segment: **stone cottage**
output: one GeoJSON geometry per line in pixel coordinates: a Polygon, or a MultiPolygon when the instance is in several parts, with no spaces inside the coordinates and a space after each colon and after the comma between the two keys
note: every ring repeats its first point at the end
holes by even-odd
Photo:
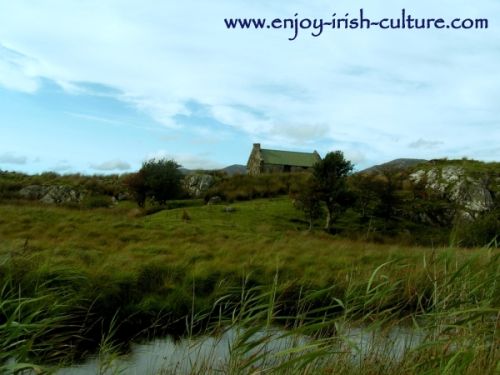
{"type": "Polygon", "coordinates": [[[283,151],[277,150],[262,149],[259,143],[255,143],[253,147],[247,163],[247,170],[249,175],[256,175],[264,173],[291,172],[296,172],[310,170],[315,163],[321,160],[320,155],[315,151],[311,153],[283,151]]]}

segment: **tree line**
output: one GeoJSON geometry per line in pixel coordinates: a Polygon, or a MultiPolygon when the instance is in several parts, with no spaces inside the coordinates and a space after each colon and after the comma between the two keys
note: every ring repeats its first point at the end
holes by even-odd
{"type": "MultiPolygon", "coordinates": [[[[458,243],[468,246],[481,246],[498,237],[500,232],[499,207],[472,222],[457,221],[453,204],[426,187],[424,183],[412,183],[408,178],[410,171],[388,167],[369,173],[353,173],[353,165],[340,150],[329,153],[313,166],[312,173],[251,176],[218,177],[216,184],[206,194],[206,201],[213,196],[217,196],[224,201],[243,200],[289,194],[295,207],[303,212],[310,231],[323,218],[323,229],[330,233],[339,233],[356,238],[385,241],[388,237],[405,238],[408,242],[421,244],[458,243]]],[[[147,201],[162,205],[171,200],[189,197],[182,187],[183,173],[179,170],[180,165],[173,160],[160,159],[145,161],[138,172],[126,176],[125,182],[138,205],[143,208],[147,201]]]]}

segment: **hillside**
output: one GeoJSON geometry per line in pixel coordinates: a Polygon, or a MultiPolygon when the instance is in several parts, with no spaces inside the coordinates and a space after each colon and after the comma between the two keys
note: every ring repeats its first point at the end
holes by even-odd
{"type": "Polygon", "coordinates": [[[370,167],[356,173],[368,173],[379,172],[385,169],[394,170],[402,170],[427,162],[427,160],[423,159],[400,158],[381,164],[370,167]]]}
{"type": "MultiPolygon", "coordinates": [[[[434,160],[423,163],[419,160],[398,159],[372,169],[370,173],[357,173],[347,178],[349,195],[332,228],[332,233],[347,238],[383,242],[394,242],[423,245],[452,243],[467,246],[483,246],[494,240],[500,231],[500,172],[499,163],[487,163],[470,160],[434,160]]],[[[50,173],[32,176],[11,172],[0,172],[0,201],[8,202],[19,200],[25,204],[42,203],[84,209],[115,207],[119,202],[133,200],[133,195],[128,192],[125,182],[126,176],[99,176],[61,175],[50,173]]],[[[240,174],[194,173],[183,178],[183,200],[181,204],[169,202],[163,207],[149,202],[150,209],[158,211],[168,207],[191,206],[189,198],[203,199],[207,203],[211,201],[230,203],[261,198],[286,197],[293,203],[311,174],[266,174],[255,176],[240,174]]],[[[324,212],[320,207],[315,225],[319,229],[324,212]]],[[[235,165],[228,169],[234,171],[243,167],[235,165]]]]}
{"type": "Polygon", "coordinates": [[[235,164],[219,169],[212,170],[194,169],[180,168],[180,171],[184,174],[191,174],[195,173],[199,174],[208,173],[220,172],[225,173],[230,176],[238,174],[245,174],[247,173],[247,169],[245,165],[235,164]]]}
{"type": "Polygon", "coordinates": [[[234,164],[221,169],[219,170],[222,172],[224,172],[231,176],[231,175],[242,174],[246,174],[247,172],[247,167],[244,165],[234,164]]]}

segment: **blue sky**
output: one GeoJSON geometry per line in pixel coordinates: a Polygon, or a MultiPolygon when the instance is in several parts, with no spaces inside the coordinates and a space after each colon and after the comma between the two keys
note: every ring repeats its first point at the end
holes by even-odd
{"type": "Polygon", "coordinates": [[[356,13],[362,6],[369,17],[398,17],[402,2],[395,0],[338,1],[188,0],[181,1],[123,0],[96,1],[48,0],[44,1],[0,0],[0,169],[35,173],[50,170],[66,173],[119,173],[137,170],[145,159],[156,157],[173,158],[187,168],[217,168],[237,163],[245,164],[253,142],[260,142],[264,148],[326,152],[340,149],[360,168],[401,157],[433,158],[442,157],[469,157],[482,160],[500,160],[500,2],[496,0],[456,0],[405,2],[405,8],[415,16],[437,18],[489,18],[489,30],[432,30],[406,31],[362,30],[326,31],[318,39],[303,33],[294,42],[288,41],[290,30],[225,30],[223,19],[229,17],[291,17],[298,12],[300,16],[329,18],[334,13],[356,13]]]}

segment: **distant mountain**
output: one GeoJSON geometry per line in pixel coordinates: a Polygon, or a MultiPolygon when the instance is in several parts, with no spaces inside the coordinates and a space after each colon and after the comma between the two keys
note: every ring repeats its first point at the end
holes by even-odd
{"type": "Polygon", "coordinates": [[[428,160],[422,159],[403,158],[399,158],[382,164],[373,166],[363,170],[357,173],[367,173],[378,172],[384,169],[391,169],[396,170],[405,169],[413,166],[419,164],[428,162],[428,160]]]}
{"type": "Polygon", "coordinates": [[[227,167],[215,170],[199,170],[183,168],[179,168],[179,169],[184,175],[195,173],[213,172],[215,171],[228,173],[226,174],[230,176],[240,174],[246,174],[247,170],[245,165],[234,164],[234,165],[227,166],[227,167]]]}
{"type": "Polygon", "coordinates": [[[247,167],[244,165],[234,164],[221,169],[220,170],[220,171],[225,172],[229,175],[244,174],[248,173],[247,172],[247,167]]]}

